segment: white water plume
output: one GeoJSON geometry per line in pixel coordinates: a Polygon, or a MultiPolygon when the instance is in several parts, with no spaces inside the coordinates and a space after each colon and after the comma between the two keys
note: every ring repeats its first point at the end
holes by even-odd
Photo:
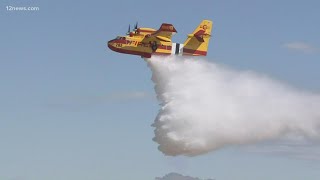
{"type": "Polygon", "coordinates": [[[193,156],[203,154],[221,148],[225,146],[247,144],[268,140],[272,140],[288,136],[293,137],[297,136],[314,139],[320,138],[320,95],[298,90],[297,90],[267,77],[253,72],[233,70],[207,61],[192,58],[176,57],[154,57],[147,60],[148,65],[151,69],[153,74],[152,78],[160,105],[160,109],[153,125],[155,128],[155,136],[153,140],[159,144],[159,150],[168,155],[173,156],[180,155],[193,156]]]}

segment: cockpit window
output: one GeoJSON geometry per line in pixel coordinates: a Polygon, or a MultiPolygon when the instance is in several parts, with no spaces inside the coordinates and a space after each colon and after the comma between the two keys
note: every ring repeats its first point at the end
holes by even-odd
{"type": "Polygon", "coordinates": [[[125,40],[126,38],[125,37],[117,36],[116,39],[119,40],[125,40]]]}

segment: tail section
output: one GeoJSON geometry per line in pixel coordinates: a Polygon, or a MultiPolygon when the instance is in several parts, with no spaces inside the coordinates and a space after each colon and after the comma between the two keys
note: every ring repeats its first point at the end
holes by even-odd
{"type": "Polygon", "coordinates": [[[183,55],[200,56],[206,56],[207,54],[208,46],[211,35],[212,25],[212,21],[208,20],[203,20],[198,27],[194,30],[192,34],[189,34],[187,39],[184,43],[183,51],[183,55]]]}

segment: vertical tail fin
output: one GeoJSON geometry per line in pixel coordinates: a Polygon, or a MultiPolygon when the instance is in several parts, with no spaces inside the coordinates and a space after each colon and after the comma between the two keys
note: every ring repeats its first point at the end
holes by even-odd
{"type": "Polygon", "coordinates": [[[203,20],[200,24],[193,32],[193,33],[188,35],[188,37],[184,43],[183,51],[183,55],[200,56],[206,56],[209,42],[211,35],[212,25],[212,21],[208,20],[203,20]]]}

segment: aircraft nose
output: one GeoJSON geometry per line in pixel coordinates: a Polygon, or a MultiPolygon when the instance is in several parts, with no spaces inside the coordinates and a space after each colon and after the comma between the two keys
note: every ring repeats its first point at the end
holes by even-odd
{"type": "Polygon", "coordinates": [[[109,48],[112,49],[110,47],[112,46],[113,40],[109,40],[111,41],[107,41],[109,42],[107,43],[109,48]]]}
{"type": "Polygon", "coordinates": [[[112,40],[108,41],[107,45],[108,43],[108,48],[113,51],[117,51],[117,49],[114,45],[115,40],[114,42],[114,40],[112,40]]]}

